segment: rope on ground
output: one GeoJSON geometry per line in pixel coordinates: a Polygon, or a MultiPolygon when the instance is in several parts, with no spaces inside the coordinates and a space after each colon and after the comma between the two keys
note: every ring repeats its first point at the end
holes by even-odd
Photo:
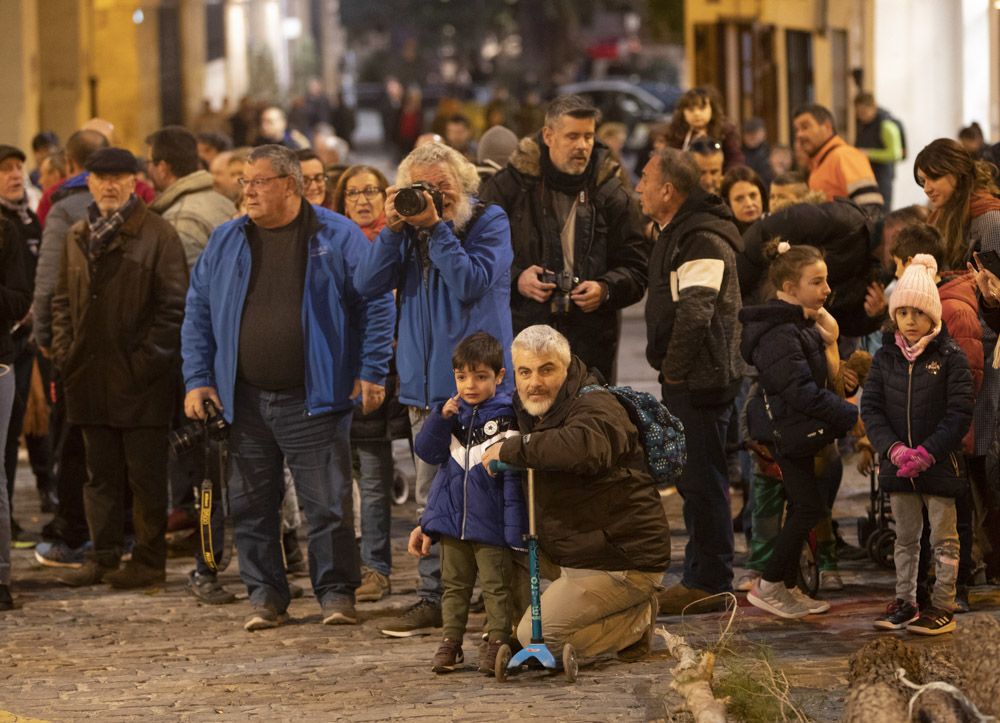
{"type": "Polygon", "coordinates": [[[967,713],[975,718],[980,723],[995,723],[996,718],[982,714],[978,709],[958,688],[946,683],[937,681],[919,685],[908,680],[906,670],[902,668],[897,668],[896,677],[906,686],[916,691],[910,699],[908,707],[910,719],[913,719],[915,705],[922,694],[931,691],[941,691],[953,697],[964,709],[967,713]]]}

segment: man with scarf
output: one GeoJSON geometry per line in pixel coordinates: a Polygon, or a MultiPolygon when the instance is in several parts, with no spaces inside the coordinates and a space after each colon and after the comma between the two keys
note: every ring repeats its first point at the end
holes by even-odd
{"type": "Polygon", "coordinates": [[[95,152],[86,162],[88,188],[94,199],[85,218],[72,227],[67,238],[56,291],[52,301],[52,358],[64,382],[68,423],[82,427],[88,467],[84,493],[84,506],[94,552],[81,568],[62,578],[66,584],[80,586],[106,582],[117,588],[144,587],[164,580],[166,563],[167,433],[173,410],[175,373],[180,361],[180,330],[189,275],[182,245],[174,227],[149,210],[135,192],[137,162],[127,150],[111,147],[95,152]],[[130,561],[118,570],[124,542],[123,498],[127,487],[132,491],[136,543],[130,561]]]}
{"type": "Polygon", "coordinates": [[[640,300],[645,290],[648,246],[643,234],[644,222],[638,202],[624,186],[622,169],[608,148],[594,139],[600,112],[578,95],[558,96],[547,108],[544,127],[535,136],[522,139],[506,167],[483,185],[481,200],[501,205],[510,218],[515,260],[511,268],[511,308],[514,334],[533,324],[548,324],[563,333],[587,367],[596,367],[607,381],[612,381],[620,328],[617,311],[640,300]]]}

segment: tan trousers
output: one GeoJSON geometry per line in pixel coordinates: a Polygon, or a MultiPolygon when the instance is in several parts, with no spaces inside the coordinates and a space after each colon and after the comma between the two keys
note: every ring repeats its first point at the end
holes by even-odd
{"type": "MultiPolygon", "coordinates": [[[[616,653],[638,641],[651,623],[652,597],[663,574],[634,571],[608,571],[562,568],[561,576],[546,589],[541,598],[543,636],[547,644],[557,657],[564,643],[572,643],[579,657],[587,658],[616,653]]],[[[517,636],[522,645],[530,644],[531,637],[531,617],[529,608],[524,614],[518,626],[517,636]]]]}

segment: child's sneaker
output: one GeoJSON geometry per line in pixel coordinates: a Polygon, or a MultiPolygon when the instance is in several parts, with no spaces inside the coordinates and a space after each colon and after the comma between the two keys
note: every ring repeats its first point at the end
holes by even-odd
{"type": "Polygon", "coordinates": [[[454,671],[456,667],[464,662],[464,657],[461,645],[461,641],[457,641],[445,638],[441,643],[433,658],[433,672],[440,674],[454,671]]]}
{"type": "Polygon", "coordinates": [[[758,577],[747,595],[747,600],[754,606],[776,616],[786,619],[797,619],[811,614],[810,610],[794,598],[782,582],[770,582],[758,577]]]}
{"type": "Polygon", "coordinates": [[[885,613],[873,622],[874,628],[885,630],[900,630],[905,628],[920,617],[919,611],[916,605],[897,598],[894,602],[888,605],[885,613]]]}
{"type": "Polygon", "coordinates": [[[839,591],[844,589],[844,584],[838,570],[820,570],[820,590],[825,591],[839,591]]]}
{"type": "Polygon", "coordinates": [[[914,622],[910,622],[906,627],[909,632],[931,636],[949,633],[955,630],[957,626],[952,612],[934,608],[927,608],[914,622]]]}
{"type": "Polygon", "coordinates": [[[808,609],[811,614],[819,614],[824,613],[830,610],[831,606],[829,602],[810,597],[797,586],[788,589],[789,594],[802,605],[808,609]]]}
{"type": "Polygon", "coordinates": [[[496,658],[501,646],[507,642],[499,639],[493,639],[481,648],[478,667],[479,672],[489,675],[493,675],[495,671],[496,658]]]}

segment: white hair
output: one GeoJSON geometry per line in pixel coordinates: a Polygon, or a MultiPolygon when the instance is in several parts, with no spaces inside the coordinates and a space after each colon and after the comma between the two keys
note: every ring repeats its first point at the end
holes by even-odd
{"type": "Polygon", "coordinates": [[[571,359],[570,345],[565,336],[555,329],[547,325],[533,325],[522,330],[514,339],[512,345],[512,351],[520,349],[536,356],[554,354],[565,366],[569,366],[571,359]]]}

